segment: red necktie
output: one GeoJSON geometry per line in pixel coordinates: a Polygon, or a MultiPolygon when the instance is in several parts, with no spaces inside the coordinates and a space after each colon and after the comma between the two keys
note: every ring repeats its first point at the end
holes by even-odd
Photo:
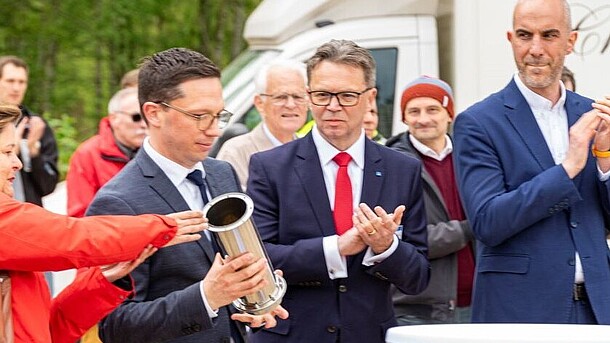
{"type": "Polygon", "coordinates": [[[339,152],[332,160],[339,165],[336,181],[334,208],[333,215],[337,234],[341,235],[352,227],[353,202],[351,182],[348,173],[348,165],[351,159],[352,159],[350,155],[344,152],[339,152]]]}

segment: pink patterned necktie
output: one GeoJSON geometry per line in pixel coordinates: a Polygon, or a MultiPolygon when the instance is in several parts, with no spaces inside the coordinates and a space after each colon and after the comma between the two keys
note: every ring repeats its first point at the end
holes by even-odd
{"type": "Polygon", "coordinates": [[[339,165],[336,180],[335,195],[333,216],[335,223],[335,228],[338,235],[341,235],[352,227],[353,204],[352,187],[348,172],[348,165],[352,158],[350,155],[344,152],[339,152],[332,160],[339,165]]]}

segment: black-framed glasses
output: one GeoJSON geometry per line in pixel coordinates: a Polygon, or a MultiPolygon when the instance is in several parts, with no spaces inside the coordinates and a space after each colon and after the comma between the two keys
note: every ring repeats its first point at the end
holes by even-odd
{"type": "Polygon", "coordinates": [[[141,113],[137,112],[129,113],[130,112],[120,111],[115,111],[118,113],[122,113],[127,115],[130,116],[133,122],[140,122],[143,118],[141,113]]]}
{"type": "Polygon", "coordinates": [[[187,116],[192,118],[197,121],[197,128],[202,131],[209,129],[212,124],[214,120],[218,119],[218,125],[219,129],[223,129],[228,123],[233,114],[227,110],[223,109],[215,115],[209,114],[195,114],[173,105],[171,105],[165,102],[155,102],[167,107],[175,110],[187,116]]]}
{"type": "Polygon", "coordinates": [[[333,97],[336,97],[338,101],[340,106],[347,107],[356,106],[359,102],[360,96],[364,93],[374,88],[373,87],[369,87],[364,90],[360,92],[349,91],[341,92],[334,93],[325,91],[309,91],[310,99],[313,104],[319,106],[327,106],[330,104],[333,97]]]}
{"type": "Polygon", "coordinates": [[[259,94],[260,96],[269,97],[273,105],[282,106],[288,103],[289,98],[292,98],[296,105],[302,105],[307,102],[306,93],[300,94],[293,94],[281,93],[279,94],[259,94]]]}

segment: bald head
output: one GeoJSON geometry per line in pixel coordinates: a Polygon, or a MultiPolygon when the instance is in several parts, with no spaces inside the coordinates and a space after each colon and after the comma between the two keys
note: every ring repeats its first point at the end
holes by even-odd
{"type": "Polygon", "coordinates": [[[530,11],[536,11],[542,7],[552,7],[562,12],[563,22],[564,27],[569,31],[573,30],[572,29],[571,18],[571,12],[570,7],[567,0],[519,0],[515,6],[513,14],[513,28],[515,25],[517,16],[519,16],[530,11]]]}
{"type": "Polygon", "coordinates": [[[570,14],[569,6],[565,0],[519,0],[515,8],[513,18],[513,30],[507,33],[507,37],[511,44],[521,80],[530,89],[554,103],[558,100],[561,94],[560,90],[560,77],[566,55],[572,53],[577,37],[577,32],[571,29],[570,14]]]}

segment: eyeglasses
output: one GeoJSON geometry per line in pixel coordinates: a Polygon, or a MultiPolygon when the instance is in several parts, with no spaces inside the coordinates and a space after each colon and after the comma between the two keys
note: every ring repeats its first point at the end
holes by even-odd
{"type": "Polygon", "coordinates": [[[195,114],[165,102],[155,102],[157,103],[177,111],[196,120],[198,129],[203,131],[209,129],[212,124],[214,120],[218,119],[218,125],[219,129],[223,129],[228,123],[233,114],[227,110],[223,109],[215,115],[207,114],[195,114]]]}
{"type": "Polygon", "coordinates": [[[282,106],[286,104],[291,97],[296,105],[301,105],[305,104],[307,100],[305,94],[290,94],[282,93],[280,94],[259,94],[260,96],[269,97],[270,97],[272,104],[279,106],[282,106]]]}
{"type": "Polygon", "coordinates": [[[325,91],[308,91],[311,101],[314,105],[321,106],[327,106],[330,104],[333,97],[336,97],[338,101],[340,106],[347,107],[356,106],[359,102],[360,96],[364,93],[374,88],[370,87],[360,92],[356,92],[350,91],[334,93],[325,91]]]}
{"type": "Polygon", "coordinates": [[[124,111],[116,111],[117,113],[121,113],[126,114],[130,116],[133,122],[138,122],[142,120],[143,118],[140,112],[129,113],[124,111]]]}

